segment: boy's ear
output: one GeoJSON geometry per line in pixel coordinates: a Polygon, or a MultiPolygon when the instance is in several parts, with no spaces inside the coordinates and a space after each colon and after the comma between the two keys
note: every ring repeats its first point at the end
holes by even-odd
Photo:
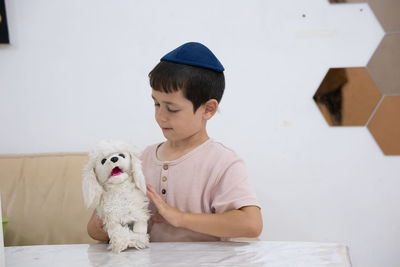
{"type": "Polygon", "coordinates": [[[204,105],[204,114],[203,116],[205,120],[209,120],[210,119],[214,116],[218,109],[218,101],[214,99],[209,99],[204,105]]]}

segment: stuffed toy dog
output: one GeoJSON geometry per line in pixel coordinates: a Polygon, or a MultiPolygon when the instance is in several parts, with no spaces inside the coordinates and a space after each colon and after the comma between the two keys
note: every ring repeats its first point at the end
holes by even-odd
{"type": "Polygon", "coordinates": [[[147,222],[150,216],[148,208],[149,201],[146,195],[146,188],[144,176],[141,167],[141,162],[129,145],[115,141],[101,141],[94,150],[89,153],[89,161],[85,167],[83,173],[83,181],[82,186],[85,205],[89,208],[95,208],[99,217],[104,223],[104,229],[108,233],[110,240],[110,247],[114,253],[118,253],[130,247],[141,249],[149,246],[149,238],[147,232],[147,222]]]}

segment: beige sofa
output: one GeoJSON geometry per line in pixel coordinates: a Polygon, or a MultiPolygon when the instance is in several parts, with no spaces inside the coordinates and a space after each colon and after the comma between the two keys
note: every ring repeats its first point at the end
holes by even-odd
{"type": "Polygon", "coordinates": [[[0,191],[3,217],[8,218],[7,231],[5,237],[5,246],[51,244],[95,243],[87,234],[86,226],[92,211],[85,208],[83,201],[81,186],[82,176],[82,169],[88,158],[86,153],[64,153],[60,154],[8,155],[0,155],[0,191]]]}

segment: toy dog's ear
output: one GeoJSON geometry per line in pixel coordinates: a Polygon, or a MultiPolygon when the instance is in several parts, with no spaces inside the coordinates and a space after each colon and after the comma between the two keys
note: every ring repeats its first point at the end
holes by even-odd
{"type": "Polygon", "coordinates": [[[133,152],[131,150],[130,154],[131,158],[131,163],[133,175],[133,179],[137,187],[145,194],[146,194],[146,184],[144,175],[142,171],[142,166],[141,161],[137,155],[133,152]]]}
{"type": "Polygon", "coordinates": [[[103,189],[97,180],[93,165],[90,161],[85,167],[83,170],[83,177],[82,188],[84,201],[87,208],[95,208],[99,205],[100,198],[103,192],[103,189]]]}

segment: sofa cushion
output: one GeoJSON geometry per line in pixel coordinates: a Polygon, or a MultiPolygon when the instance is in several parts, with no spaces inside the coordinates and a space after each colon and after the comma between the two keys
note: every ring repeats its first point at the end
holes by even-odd
{"type": "Polygon", "coordinates": [[[6,246],[54,244],[91,243],[95,242],[87,235],[86,225],[93,211],[85,208],[83,200],[81,187],[82,177],[82,170],[88,159],[87,153],[61,153],[57,154],[15,155],[0,155],[0,189],[3,217],[8,218],[8,225],[6,234],[4,238],[6,246]]]}

